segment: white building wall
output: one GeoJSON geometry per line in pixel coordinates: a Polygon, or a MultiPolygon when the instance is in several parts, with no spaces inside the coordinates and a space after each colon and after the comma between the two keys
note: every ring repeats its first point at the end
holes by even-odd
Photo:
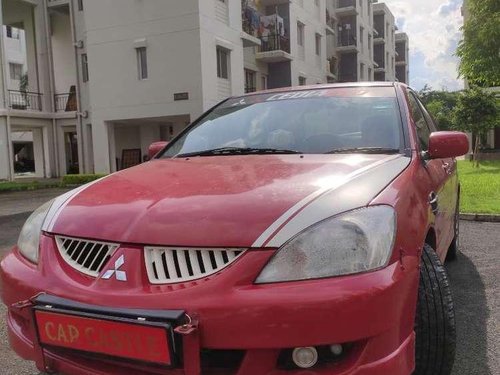
{"type": "Polygon", "coordinates": [[[384,27],[385,33],[385,77],[386,81],[396,81],[395,60],[396,49],[395,40],[395,32],[396,30],[395,17],[385,3],[375,3],[373,6],[375,12],[382,12],[384,15],[385,23],[384,27]]]}
{"type": "Polygon", "coordinates": [[[359,13],[357,18],[358,22],[358,45],[359,49],[358,58],[358,81],[373,81],[373,71],[374,67],[373,60],[373,7],[370,1],[362,0],[357,4],[359,13]],[[371,39],[372,43],[368,43],[371,39]]]}
{"type": "Polygon", "coordinates": [[[3,34],[6,58],[7,66],[6,64],[7,76],[7,88],[10,90],[19,90],[21,81],[17,79],[13,79],[10,75],[10,63],[22,65],[22,72],[23,74],[27,72],[26,49],[25,32],[21,29],[14,31],[19,34],[18,39],[12,38],[7,37],[7,30],[6,26],[3,26],[3,34]]]}
{"type": "Polygon", "coordinates": [[[200,32],[202,68],[201,73],[203,100],[203,109],[207,110],[228,96],[244,94],[244,58],[243,43],[241,37],[242,28],[241,7],[241,1],[228,1],[222,5],[220,0],[199,0],[200,32]],[[218,46],[229,51],[229,80],[217,78],[217,59],[216,50],[218,46]]]}
{"type": "Polygon", "coordinates": [[[90,79],[88,83],[92,116],[92,133],[95,168],[96,172],[109,172],[114,162],[113,152],[110,154],[108,129],[112,121],[187,114],[192,118],[202,113],[203,103],[201,80],[202,61],[201,56],[199,24],[200,20],[197,0],[171,1],[167,4],[162,0],[150,0],[146,2],[130,0],[101,2],[84,2],[87,34],[87,49],[90,79]],[[139,81],[138,74],[136,48],[138,44],[147,46],[148,79],[139,81]],[[189,101],[174,101],[174,93],[189,92],[189,101]]]}
{"type": "Polygon", "coordinates": [[[55,91],[57,94],[62,93],[69,93],[71,86],[76,85],[76,67],[71,29],[70,15],[57,12],[55,12],[50,16],[51,31],[52,29],[51,39],[54,71],[55,91]]]}
{"type": "Polygon", "coordinates": [[[294,58],[291,65],[292,77],[292,85],[299,85],[299,76],[306,77],[306,84],[326,83],[326,77],[327,58],[326,53],[327,49],[326,24],[326,4],[325,0],[319,0],[318,5],[313,0],[301,2],[290,2],[290,34],[291,53],[294,58]],[[298,21],[304,24],[304,40],[303,53],[298,43],[298,32],[297,25],[298,21]],[[316,54],[316,35],[321,35],[321,46],[319,55],[316,54]]]}
{"type": "MultiPolygon", "coordinates": [[[[27,70],[29,82],[28,90],[31,91],[38,92],[39,90],[37,69],[36,40],[34,24],[35,14],[33,5],[38,3],[37,1],[25,2],[10,0],[3,0],[3,24],[5,25],[22,26],[25,31],[25,46],[27,58],[26,59],[27,70]]],[[[6,53],[12,45],[11,43],[5,46],[6,53]]],[[[19,90],[18,84],[17,87],[11,89],[19,90]]],[[[19,52],[22,47],[19,45],[19,52]]],[[[37,5],[37,7],[42,5],[37,5]]]]}

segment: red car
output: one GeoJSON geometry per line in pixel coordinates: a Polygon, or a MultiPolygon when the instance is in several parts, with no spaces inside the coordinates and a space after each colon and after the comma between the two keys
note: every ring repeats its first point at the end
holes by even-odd
{"type": "Polygon", "coordinates": [[[403,84],[376,83],[372,84],[342,84],[267,91],[229,99],[207,112],[167,145],[154,144],[152,151],[162,148],[150,162],[114,174],[60,196],[36,210],[24,225],[17,245],[1,262],[2,299],[8,307],[7,323],[11,347],[24,359],[34,361],[41,372],[73,374],[220,374],[443,375],[450,374],[455,352],[455,321],[450,288],[443,262],[457,253],[459,228],[458,213],[459,191],[455,158],[468,152],[468,140],[464,133],[437,131],[434,122],[413,91],[403,84]]]}

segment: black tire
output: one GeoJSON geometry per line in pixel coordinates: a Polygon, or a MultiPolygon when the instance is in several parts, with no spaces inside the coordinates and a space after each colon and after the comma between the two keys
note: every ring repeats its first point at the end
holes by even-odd
{"type": "Polygon", "coordinates": [[[454,237],[447,252],[446,261],[451,261],[456,260],[459,250],[459,242],[460,228],[459,205],[459,198],[458,198],[456,210],[454,217],[454,237]]]}
{"type": "Polygon", "coordinates": [[[415,325],[416,339],[416,368],[413,375],[447,375],[451,374],[455,356],[456,340],[455,314],[450,285],[446,271],[432,247],[426,244],[423,250],[420,271],[420,278],[415,325]]]}

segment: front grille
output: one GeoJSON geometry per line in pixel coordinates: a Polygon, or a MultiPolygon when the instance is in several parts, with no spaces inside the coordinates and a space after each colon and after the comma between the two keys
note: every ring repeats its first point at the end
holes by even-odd
{"type": "Polygon", "coordinates": [[[150,282],[154,284],[166,284],[182,282],[198,279],[211,275],[225,268],[243,254],[245,250],[241,249],[185,249],[152,247],[145,247],[145,258],[147,271],[150,282]]]}
{"type": "Polygon", "coordinates": [[[90,276],[97,277],[119,245],[110,243],[72,238],[68,237],[57,236],[55,237],[58,249],[62,257],[70,266],[83,273],[90,276]]]}

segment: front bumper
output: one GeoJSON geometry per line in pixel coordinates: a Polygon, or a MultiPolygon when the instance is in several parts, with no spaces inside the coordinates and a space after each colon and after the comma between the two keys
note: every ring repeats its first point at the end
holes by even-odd
{"type": "MultiPolygon", "coordinates": [[[[199,361],[200,351],[232,350],[243,353],[242,360],[232,368],[201,367],[202,374],[225,374],[252,375],[259,374],[374,375],[379,374],[410,375],[414,367],[414,338],[413,327],[418,281],[418,260],[414,257],[406,257],[382,270],[361,275],[300,282],[263,285],[253,285],[253,280],[274,251],[270,250],[249,251],[239,260],[219,274],[205,280],[167,286],[151,286],[140,272],[131,275],[129,283],[95,281],[67,267],[55,250],[53,237],[43,236],[41,242],[40,266],[32,266],[15,250],[1,262],[2,300],[9,308],[7,322],[11,347],[23,358],[36,362],[39,369],[72,374],[149,374],[153,373],[194,375],[198,371],[193,364],[199,361]],[[11,306],[21,300],[28,299],[41,292],[45,292],[64,298],[99,306],[111,306],[117,308],[180,309],[198,317],[199,327],[195,335],[183,337],[184,357],[183,369],[157,369],[96,356],[92,360],[75,352],[51,349],[38,350],[29,309],[19,310],[11,306]],[[351,343],[352,348],[341,361],[328,363],[308,370],[284,369],[279,364],[280,353],[287,348],[351,343]]],[[[130,259],[136,255],[135,270],[142,259],[140,248],[125,248],[130,259]]]]}

